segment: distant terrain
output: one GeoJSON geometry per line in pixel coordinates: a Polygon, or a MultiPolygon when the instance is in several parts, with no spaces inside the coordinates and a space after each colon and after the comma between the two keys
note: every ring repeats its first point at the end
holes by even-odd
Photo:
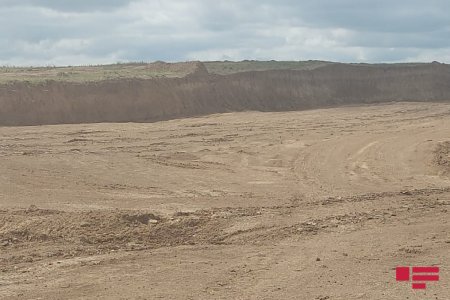
{"type": "Polygon", "coordinates": [[[42,83],[48,81],[76,82],[80,83],[87,82],[94,82],[115,79],[135,78],[146,79],[164,77],[183,77],[195,70],[196,66],[196,62],[176,63],[172,64],[163,62],[156,62],[154,63],[120,63],[108,65],[89,66],[41,67],[0,67],[0,84],[19,82],[24,82],[32,84],[42,83]]]}
{"type": "Polygon", "coordinates": [[[280,69],[293,70],[298,70],[313,69],[325,65],[332,64],[332,62],[316,61],[248,61],[234,62],[228,61],[196,62],[194,61],[190,62],[168,63],[159,61],[151,63],[138,62],[132,63],[119,63],[107,65],[73,66],[24,67],[4,66],[0,68],[0,84],[18,82],[25,82],[35,84],[50,81],[77,82],[94,82],[115,79],[146,79],[167,77],[172,78],[176,77],[180,78],[196,71],[199,64],[203,64],[207,71],[212,74],[226,75],[240,72],[272,70],[280,69]]]}
{"type": "MultiPolygon", "coordinates": [[[[312,60],[308,61],[262,61],[246,60],[244,61],[218,61],[198,62],[194,61],[190,62],[166,63],[161,61],[149,63],[140,62],[124,63],[119,63],[107,65],[71,66],[24,67],[4,66],[0,66],[0,84],[17,82],[38,83],[49,81],[78,82],[92,82],[109,80],[114,79],[147,79],[167,77],[170,78],[180,78],[196,71],[199,64],[203,64],[207,71],[211,74],[225,75],[253,71],[284,70],[310,70],[332,64],[339,64],[334,62],[312,60]]],[[[392,64],[389,66],[413,66],[422,65],[422,63],[407,63],[403,64],[392,64]]],[[[382,64],[374,64],[370,66],[382,66],[382,64]]]]}

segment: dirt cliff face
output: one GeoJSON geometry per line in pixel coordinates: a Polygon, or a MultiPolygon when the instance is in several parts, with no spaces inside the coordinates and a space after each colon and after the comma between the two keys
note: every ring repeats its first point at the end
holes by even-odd
{"type": "Polygon", "coordinates": [[[198,67],[197,71],[183,78],[132,79],[104,81],[92,83],[50,82],[34,85],[21,82],[0,86],[0,124],[9,126],[72,123],[117,122],[148,122],[215,113],[250,110],[263,111],[281,111],[298,110],[348,104],[371,103],[394,101],[450,101],[450,66],[434,63],[412,66],[390,65],[357,65],[335,64],[312,70],[277,70],[240,73],[222,76],[208,74],[204,67],[198,67]]]}

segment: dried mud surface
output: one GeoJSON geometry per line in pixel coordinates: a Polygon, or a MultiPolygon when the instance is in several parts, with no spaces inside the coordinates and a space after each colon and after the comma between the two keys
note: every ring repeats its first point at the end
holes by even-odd
{"type": "Polygon", "coordinates": [[[11,299],[365,299],[448,299],[449,291],[450,226],[449,221],[450,190],[449,167],[450,139],[450,104],[405,102],[312,110],[299,112],[253,112],[231,113],[152,123],[119,124],[113,123],[0,128],[0,298],[11,299]],[[429,284],[426,291],[412,291],[410,284],[395,282],[395,268],[399,265],[438,265],[441,269],[441,281],[429,284]]]}

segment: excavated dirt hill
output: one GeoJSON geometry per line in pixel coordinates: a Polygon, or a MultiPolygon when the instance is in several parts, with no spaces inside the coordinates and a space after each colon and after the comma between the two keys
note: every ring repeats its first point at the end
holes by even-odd
{"type": "Polygon", "coordinates": [[[182,78],[126,79],[84,83],[53,81],[37,84],[18,82],[0,85],[0,125],[24,125],[109,122],[148,122],[215,113],[247,111],[291,111],[347,104],[372,103],[391,101],[444,101],[450,99],[450,66],[438,63],[417,65],[359,65],[333,64],[311,70],[276,70],[238,73],[223,76],[209,74],[203,64],[198,63],[195,71],[182,78]]]}

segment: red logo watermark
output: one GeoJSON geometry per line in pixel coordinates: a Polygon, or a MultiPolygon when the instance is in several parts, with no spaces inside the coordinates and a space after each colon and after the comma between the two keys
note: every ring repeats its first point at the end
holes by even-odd
{"type": "Polygon", "coordinates": [[[396,267],[396,281],[412,281],[412,289],[426,289],[426,282],[431,281],[439,281],[439,267],[431,266],[427,267],[423,266],[403,267],[396,267]]]}

